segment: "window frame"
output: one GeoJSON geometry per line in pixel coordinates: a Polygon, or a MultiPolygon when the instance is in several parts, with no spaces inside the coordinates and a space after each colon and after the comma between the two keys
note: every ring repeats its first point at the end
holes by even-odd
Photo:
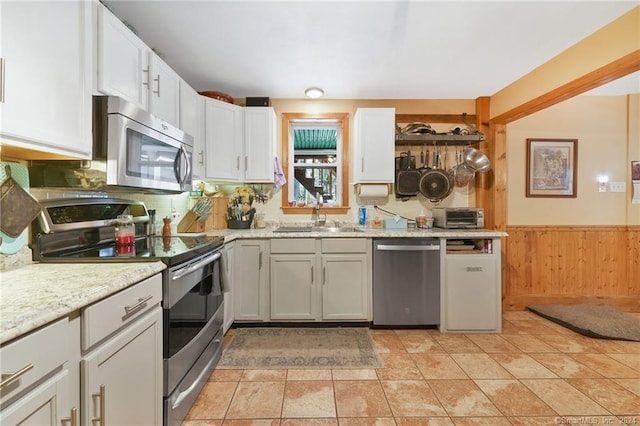
{"type": "Polygon", "coordinates": [[[350,210],[349,203],[348,185],[349,177],[349,122],[348,113],[282,113],[282,147],[281,151],[282,167],[284,173],[287,181],[282,189],[282,200],[281,207],[284,214],[312,214],[313,207],[290,207],[288,198],[290,175],[289,177],[290,161],[294,161],[293,147],[290,151],[290,122],[300,119],[336,120],[341,127],[342,141],[340,148],[340,169],[339,173],[341,182],[340,188],[341,194],[341,205],[337,206],[329,206],[323,205],[320,210],[324,214],[345,214],[350,210]]]}

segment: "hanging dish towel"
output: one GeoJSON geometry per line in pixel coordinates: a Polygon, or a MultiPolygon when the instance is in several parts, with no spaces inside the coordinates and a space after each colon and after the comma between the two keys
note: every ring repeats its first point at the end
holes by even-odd
{"type": "Polygon", "coordinates": [[[283,172],[282,168],[278,159],[278,157],[274,157],[274,189],[277,189],[282,187],[286,183],[286,179],[283,172]]]}

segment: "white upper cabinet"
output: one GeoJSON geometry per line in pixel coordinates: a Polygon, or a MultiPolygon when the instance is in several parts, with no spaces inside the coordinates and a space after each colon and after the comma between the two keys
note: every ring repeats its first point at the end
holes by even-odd
{"type": "Polygon", "coordinates": [[[107,95],[118,96],[144,109],[175,126],[179,125],[179,109],[180,77],[139,38],[104,6],[100,5],[98,9],[97,91],[107,95]]]}
{"type": "Polygon", "coordinates": [[[355,115],[354,132],[353,179],[354,183],[393,183],[395,179],[394,159],[395,145],[395,108],[358,108],[355,115]]]}
{"type": "Polygon", "coordinates": [[[179,126],[179,108],[180,100],[179,96],[180,90],[180,76],[172,69],[159,57],[151,51],[150,56],[150,83],[149,112],[155,116],[176,126],[179,126]]]}
{"type": "Polygon", "coordinates": [[[244,182],[273,182],[273,177],[274,164],[276,116],[273,107],[246,107],[244,111],[244,182]]]}
{"type": "Polygon", "coordinates": [[[91,3],[82,1],[53,2],[49,1],[27,2],[0,2],[0,52],[2,71],[0,75],[0,136],[4,144],[32,150],[78,158],[91,158],[92,149],[91,126],[91,64],[92,56],[91,33],[91,3]]]}
{"type": "Polygon", "coordinates": [[[194,179],[205,179],[205,161],[204,124],[204,98],[200,95],[183,80],[180,80],[180,90],[179,127],[185,132],[194,137],[193,148],[192,175],[194,179]]]}
{"type": "Polygon", "coordinates": [[[232,104],[211,99],[205,98],[205,174],[206,179],[236,182],[242,181],[244,164],[243,149],[243,111],[242,107],[232,104]]]}
{"type": "Polygon", "coordinates": [[[148,103],[150,88],[149,57],[150,49],[128,28],[104,6],[99,6],[98,11],[98,34],[97,77],[97,90],[105,94],[118,96],[146,110],[148,109],[148,103]]]}

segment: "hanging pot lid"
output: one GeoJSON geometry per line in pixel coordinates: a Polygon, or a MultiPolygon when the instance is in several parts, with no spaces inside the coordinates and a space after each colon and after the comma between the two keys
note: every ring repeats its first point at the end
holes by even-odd
{"type": "Polygon", "coordinates": [[[441,169],[431,169],[423,174],[420,180],[419,189],[421,194],[431,201],[435,203],[439,202],[450,195],[453,190],[453,184],[451,174],[441,169]]]}

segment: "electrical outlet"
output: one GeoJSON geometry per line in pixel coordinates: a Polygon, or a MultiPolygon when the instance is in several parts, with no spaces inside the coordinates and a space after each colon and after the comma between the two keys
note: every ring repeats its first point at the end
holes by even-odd
{"type": "Polygon", "coordinates": [[[626,183],[624,182],[610,182],[610,192],[626,192],[626,183]]]}

